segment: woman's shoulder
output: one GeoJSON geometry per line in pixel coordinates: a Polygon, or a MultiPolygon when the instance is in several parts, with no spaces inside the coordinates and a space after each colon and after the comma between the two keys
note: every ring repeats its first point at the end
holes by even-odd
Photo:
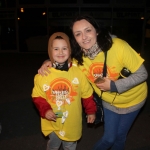
{"type": "Polygon", "coordinates": [[[79,67],[81,65],[78,65],[78,63],[76,59],[73,59],[72,64],[72,68],[75,68],[73,69],[80,72],[81,71],[79,67]]]}
{"type": "Polygon", "coordinates": [[[120,45],[129,44],[124,40],[120,38],[116,37],[114,38],[112,38],[113,44],[114,45],[119,44],[120,45]]]}
{"type": "Polygon", "coordinates": [[[83,74],[81,70],[82,66],[80,64],[79,66],[76,59],[73,59],[72,63],[72,67],[71,67],[73,72],[76,74],[81,74],[79,73],[83,74]]]}
{"type": "Polygon", "coordinates": [[[77,66],[78,62],[74,57],[72,60],[72,66],[77,66]]]}
{"type": "Polygon", "coordinates": [[[118,38],[113,38],[113,44],[111,48],[112,51],[117,51],[117,53],[119,49],[119,52],[123,51],[122,52],[127,49],[131,49],[131,47],[126,41],[122,39],[117,37],[118,38]]]}

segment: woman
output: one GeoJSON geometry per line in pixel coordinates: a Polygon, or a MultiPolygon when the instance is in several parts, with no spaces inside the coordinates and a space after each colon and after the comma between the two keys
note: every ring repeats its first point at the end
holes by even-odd
{"type": "MultiPolygon", "coordinates": [[[[111,148],[111,150],[124,150],[126,138],[127,134],[133,123],[138,114],[145,103],[147,95],[147,85],[146,80],[148,76],[147,72],[143,64],[144,60],[127,42],[118,38],[111,36],[108,31],[100,26],[91,16],[86,15],[82,15],[75,18],[71,24],[71,28],[73,35],[72,43],[73,47],[73,56],[76,60],[78,66],[86,76],[93,87],[96,93],[101,97],[103,101],[104,113],[104,133],[100,140],[94,145],[93,150],[107,150],[111,148]],[[102,77],[103,73],[104,60],[106,55],[107,51],[107,58],[106,62],[107,70],[107,75],[103,82],[99,83],[93,83],[98,77],[102,77]],[[128,77],[120,78],[120,73],[124,67],[132,73],[128,77]]],[[[50,61],[44,63],[38,71],[40,74],[44,74],[47,66],[51,66],[50,61]]]]}

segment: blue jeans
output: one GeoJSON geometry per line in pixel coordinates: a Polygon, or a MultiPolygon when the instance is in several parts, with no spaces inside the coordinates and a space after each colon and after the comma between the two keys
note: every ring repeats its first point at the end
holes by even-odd
{"type": "Polygon", "coordinates": [[[111,148],[111,150],[124,150],[126,138],[127,135],[129,130],[133,123],[140,110],[140,109],[136,111],[126,114],[118,114],[111,111],[105,108],[104,109],[104,133],[102,137],[94,146],[93,150],[109,150],[107,149],[111,148]]]}

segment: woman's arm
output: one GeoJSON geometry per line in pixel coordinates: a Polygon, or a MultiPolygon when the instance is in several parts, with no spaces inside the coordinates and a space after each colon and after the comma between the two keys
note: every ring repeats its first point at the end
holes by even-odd
{"type": "Polygon", "coordinates": [[[139,69],[135,72],[131,74],[126,78],[120,79],[115,81],[115,83],[118,93],[122,93],[140,84],[145,81],[146,81],[146,80],[148,77],[148,73],[144,65],[142,64],[139,69]]]}
{"type": "Polygon", "coordinates": [[[146,81],[146,80],[148,76],[147,70],[146,69],[144,65],[142,64],[139,69],[135,72],[129,75],[128,77],[116,80],[117,81],[112,81],[109,79],[108,78],[104,78],[105,80],[105,82],[96,84],[98,88],[102,90],[103,91],[105,91],[116,92],[120,94],[138,85],[139,84],[140,84],[145,81],[146,81]]]}
{"type": "Polygon", "coordinates": [[[45,60],[42,65],[38,70],[38,74],[41,74],[43,77],[45,75],[46,76],[51,72],[47,69],[52,67],[51,61],[49,60],[45,60]]]}

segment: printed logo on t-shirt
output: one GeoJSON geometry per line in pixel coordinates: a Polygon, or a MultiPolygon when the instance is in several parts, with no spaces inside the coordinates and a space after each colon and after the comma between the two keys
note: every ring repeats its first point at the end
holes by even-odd
{"type": "MultiPolygon", "coordinates": [[[[94,64],[90,65],[87,76],[89,80],[91,80],[93,82],[95,82],[93,81],[99,77],[103,77],[103,63],[92,63],[94,64]]],[[[112,67],[113,68],[109,68],[107,65],[107,70],[106,77],[111,78],[109,79],[114,80],[118,77],[118,73],[114,72],[114,68],[112,67]]]]}
{"type": "Polygon", "coordinates": [[[44,90],[47,89],[46,92],[46,94],[48,98],[51,102],[56,104],[57,101],[57,105],[59,105],[70,104],[74,99],[73,97],[77,95],[77,92],[75,90],[77,87],[77,83],[79,83],[78,79],[76,78],[74,78],[72,82],[75,84],[73,84],[68,80],[64,78],[58,78],[54,80],[49,84],[51,85],[44,84],[43,87],[44,90]]]}

